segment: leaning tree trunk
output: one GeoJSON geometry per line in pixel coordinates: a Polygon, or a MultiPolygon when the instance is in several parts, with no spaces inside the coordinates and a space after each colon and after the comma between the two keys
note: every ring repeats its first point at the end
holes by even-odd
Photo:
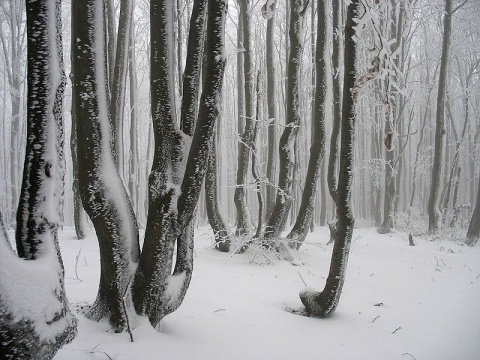
{"type": "Polygon", "coordinates": [[[297,249],[301,246],[308,232],[313,217],[315,200],[317,189],[318,180],[325,151],[325,110],[327,91],[326,68],[327,36],[327,25],[325,19],[327,18],[326,1],[318,1],[317,12],[318,21],[317,24],[317,39],[315,61],[315,72],[316,80],[314,108],[312,140],[311,141],[310,156],[303,194],[299,212],[294,226],[288,236],[291,241],[290,245],[297,249]]]}
{"type": "Polygon", "coordinates": [[[291,205],[291,199],[293,192],[294,166],[294,146],[295,140],[300,124],[300,101],[299,97],[300,65],[303,45],[301,36],[304,18],[305,13],[309,2],[302,0],[295,0],[291,2],[289,35],[290,39],[290,54],[288,68],[288,82],[287,103],[286,124],[279,143],[279,174],[278,187],[275,205],[268,220],[264,236],[265,240],[270,241],[278,238],[286,222],[291,205]]]}
{"type": "Polygon", "coordinates": [[[355,65],[356,57],[356,51],[354,37],[355,33],[354,29],[355,23],[354,19],[360,1],[354,0],[348,5],[345,29],[344,76],[341,137],[340,160],[337,194],[337,207],[338,231],[333,250],[329,274],[323,291],[319,292],[309,288],[304,289],[300,294],[301,300],[305,307],[307,313],[314,316],[325,317],[335,311],[339,301],[346,274],[346,269],[354,223],[351,205],[351,189],[353,173],[353,162],[355,119],[355,106],[352,92],[356,85],[355,65]]]}
{"type": "Polygon", "coordinates": [[[430,193],[428,203],[429,233],[435,233],[439,229],[441,213],[438,207],[438,196],[443,158],[443,152],[445,128],[445,102],[450,51],[451,37],[452,15],[452,0],[445,0],[444,29],[439,79],[436,112],[436,125],[434,149],[434,155],[431,179],[430,193]]]}
{"type": "Polygon", "coordinates": [[[17,214],[16,242],[19,259],[10,246],[3,224],[3,219],[0,213],[0,338],[2,359],[51,359],[60,348],[75,337],[78,323],[69,309],[64,287],[64,271],[57,234],[60,223],[60,208],[63,197],[64,168],[63,163],[63,139],[62,106],[65,78],[63,67],[61,33],[61,1],[26,1],[27,18],[28,88],[27,125],[28,129],[22,186],[17,214]],[[13,275],[17,278],[14,282],[13,275]]]}
{"type": "Polygon", "coordinates": [[[111,149],[111,132],[107,91],[106,57],[103,30],[103,0],[87,0],[72,2],[72,37],[77,41],[73,48],[72,65],[74,83],[72,96],[75,98],[79,179],[79,186],[83,204],[94,225],[99,242],[101,267],[99,288],[96,300],[87,316],[95,320],[106,318],[118,332],[126,327],[126,315],[123,309],[123,300],[139,256],[138,230],[136,220],[126,190],[116,169],[111,149]]]}

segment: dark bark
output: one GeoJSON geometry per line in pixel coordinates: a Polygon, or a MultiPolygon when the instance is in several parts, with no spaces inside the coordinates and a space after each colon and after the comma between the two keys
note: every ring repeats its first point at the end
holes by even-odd
{"type": "Polygon", "coordinates": [[[116,169],[111,150],[111,135],[107,89],[107,73],[105,47],[102,29],[97,28],[98,23],[103,24],[102,0],[75,1],[72,5],[72,37],[77,40],[73,49],[72,68],[75,83],[72,96],[75,97],[79,178],[79,186],[83,204],[93,223],[99,242],[101,267],[99,288],[96,300],[88,315],[91,319],[98,320],[106,318],[118,332],[126,327],[122,300],[133,273],[133,266],[138,260],[139,254],[138,231],[136,220],[126,190],[116,169]]]}
{"type": "Polygon", "coordinates": [[[444,27],[439,79],[436,112],[436,124],[434,150],[434,158],[431,177],[430,193],[428,203],[429,232],[434,233],[438,231],[440,218],[441,214],[438,208],[438,196],[440,184],[440,178],[442,169],[444,137],[445,133],[445,102],[449,61],[450,53],[452,17],[452,0],[445,0],[444,27]]]}
{"type": "Polygon", "coordinates": [[[193,219],[206,169],[211,142],[218,113],[218,99],[220,95],[225,61],[223,56],[224,44],[224,26],[227,4],[223,1],[209,0],[206,47],[206,81],[200,102],[199,114],[189,152],[185,153],[184,139],[173,115],[173,90],[169,81],[172,70],[171,65],[172,51],[169,47],[172,25],[165,15],[168,8],[166,1],[151,1],[151,37],[152,41],[151,78],[152,115],[155,135],[155,155],[149,182],[150,190],[149,211],[144,246],[132,287],[133,302],[137,313],[148,317],[152,325],[156,327],[163,317],[176,310],[181,304],[188,288],[193,268],[193,234],[188,232],[194,229],[189,225],[193,219]],[[175,243],[177,247],[177,254],[174,272],[171,273],[175,243]],[[181,167],[185,164],[183,174],[181,167]]]}
{"type": "Polygon", "coordinates": [[[301,35],[305,13],[308,5],[308,1],[299,0],[291,1],[290,22],[289,34],[290,42],[290,53],[288,67],[288,82],[287,103],[286,124],[279,143],[279,174],[278,187],[275,205],[269,219],[268,219],[264,236],[266,240],[270,240],[278,238],[285,225],[291,205],[291,200],[293,192],[294,169],[295,163],[295,155],[293,149],[296,137],[300,124],[300,113],[299,84],[301,79],[300,74],[300,59],[302,52],[303,44],[301,35]]]}
{"type": "Polygon", "coordinates": [[[338,304],[345,279],[347,263],[351,241],[354,223],[351,205],[351,192],[353,164],[353,157],[355,122],[355,105],[353,100],[352,91],[355,87],[356,76],[355,69],[356,51],[354,39],[354,19],[357,15],[359,0],[354,0],[348,5],[345,31],[344,74],[341,140],[339,174],[337,192],[337,229],[338,233],[334,245],[329,273],[324,290],[320,292],[307,288],[300,293],[300,297],[308,314],[324,318],[334,312],[338,304]]]}
{"type": "Polygon", "coordinates": [[[327,86],[326,72],[327,34],[327,19],[326,2],[319,0],[317,8],[317,37],[315,61],[315,97],[312,121],[313,121],[313,127],[308,168],[299,212],[297,216],[295,224],[288,237],[291,241],[290,245],[298,250],[307,235],[313,216],[314,210],[315,198],[317,190],[319,176],[325,151],[325,125],[327,86]]]}
{"type": "Polygon", "coordinates": [[[244,130],[240,138],[238,158],[238,166],[236,180],[236,187],[234,195],[234,201],[237,212],[236,234],[239,236],[244,235],[248,232],[247,218],[246,191],[248,170],[254,129],[254,123],[253,119],[254,113],[253,105],[254,78],[252,60],[250,14],[250,0],[239,0],[238,3],[240,9],[241,23],[243,44],[243,73],[244,87],[243,91],[245,104],[244,126],[244,130]]]}
{"type": "Polygon", "coordinates": [[[215,248],[223,252],[228,252],[230,248],[230,243],[229,232],[227,229],[219,208],[218,198],[217,166],[217,137],[214,136],[208,159],[207,172],[205,178],[205,202],[208,219],[214,233],[215,239],[215,248]]]}
{"type": "Polygon", "coordinates": [[[76,336],[77,322],[69,309],[64,287],[64,270],[57,237],[61,201],[63,197],[63,139],[62,106],[65,78],[63,67],[61,33],[61,1],[50,2],[26,1],[27,23],[27,50],[28,54],[27,75],[28,82],[27,103],[27,134],[26,151],[20,201],[17,213],[17,226],[16,239],[18,255],[29,262],[18,259],[9,244],[0,213],[0,266],[5,267],[1,273],[12,272],[23,279],[15,284],[16,291],[38,291],[39,303],[24,305],[18,307],[12,293],[11,279],[0,279],[0,333],[1,353],[2,359],[51,359],[64,344],[68,343],[76,336]],[[35,266],[39,260],[43,260],[39,267],[35,266]]]}
{"type": "Polygon", "coordinates": [[[193,136],[198,110],[198,98],[200,83],[200,75],[202,67],[203,50],[205,31],[205,21],[200,20],[205,17],[205,12],[207,8],[207,0],[194,1],[190,22],[190,26],[186,62],[183,85],[183,97],[182,97],[180,126],[183,132],[189,136],[193,136]]]}
{"type": "Polygon", "coordinates": [[[124,106],[126,87],[126,82],[128,71],[128,52],[130,45],[130,28],[132,23],[133,11],[133,0],[120,0],[120,11],[117,35],[116,40],[116,50],[111,91],[111,99],[110,108],[112,124],[112,137],[115,163],[121,177],[123,177],[123,170],[124,148],[123,141],[124,113],[124,106]]]}

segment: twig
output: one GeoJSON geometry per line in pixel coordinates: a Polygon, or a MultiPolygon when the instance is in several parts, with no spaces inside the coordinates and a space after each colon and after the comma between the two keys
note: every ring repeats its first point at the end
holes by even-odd
{"type": "Polygon", "coordinates": [[[401,329],[401,327],[397,327],[392,333],[393,334],[395,334],[397,331],[401,329]]]}
{"type": "Polygon", "coordinates": [[[411,357],[415,360],[417,359],[411,354],[409,353],[404,353],[401,355],[407,355],[411,357]]]}
{"type": "Polygon", "coordinates": [[[226,311],[226,309],[224,308],[220,308],[222,309],[218,309],[214,311],[214,313],[222,311],[226,311]]]}
{"type": "Polygon", "coordinates": [[[297,271],[298,274],[300,278],[304,284],[304,285],[308,287],[308,286],[299,272],[297,271]]]}
{"type": "Polygon", "coordinates": [[[380,317],[380,315],[379,315],[375,317],[371,322],[372,323],[380,317]]]}
{"type": "Polygon", "coordinates": [[[76,256],[75,271],[77,281],[78,280],[82,282],[84,282],[79,278],[77,269],[78,267],[79,257],[82,249],[79,249],[79,251],[76,256]]]}
{"type": "Polygon", "coordinates": [[[109,358],[107,359],[113,360],[113,358],[106,353],[106,352],[98,350],[94,350],[100,345],[100,343],[98,344],[89,351],[86,352],[90,354],[98,353],[103,354],[109,358]]]}
{"type": "Polygon", "coordinates": [[[131,326],[128,313],[127,311],[126,300],[126,295],[130,286],[131,278],[130,278],[123,295],[122,300],[123,309],[125,314],[127,325],[127,329],[129,333],[131,342],[134,342],[133,332],[131,326]]]}

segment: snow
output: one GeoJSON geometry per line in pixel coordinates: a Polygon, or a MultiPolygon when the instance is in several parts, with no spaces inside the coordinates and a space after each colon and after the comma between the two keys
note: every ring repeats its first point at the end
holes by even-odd
{"type": "MultiPolygon", "coordinates": [[[[161,321],[160,332],[155,331],[144,318],[137,319],[133,329],[135,342],[131,343],[128,333],[115,334],[105,322],[94,323],[79,313],[79,333],[76,339],[57,353],[56,360],[95,359],[214,359],[372,359],[425,360],[452,359],[475,360],[480,352],[478,337],[480,330],[480,247],[471,248],[451,241],[435,242],[415,237],[415,247],[409,247],[407,236],[401,233],[381,235],[373,229],[354,229],[345,284],[338,308],[331,317],[324,319],[304,317],[286,312],[285,307],[299,308],[301,304],[298,294],[306,286],[322,291],[329,267],[332,245],[326,246],[330,236],[326,227],[308,235],[297,256],[304,265],[294,266],[279,260],[273,253],[261,255],[250,252],[240,255],[227,255],[212,249],[213,233],[208,226],[196,230],[195,267],[191,284],[182,307],[161,321]]],[[[75,240],[73,228],[67,228],[59,236],[65,265],[67,294],[73,308],[94,302],[98,283],[98,245],[94,236],[81,241],[75,240]],[[75,274],[76,257],[81,249],[77,267],[78,279],[75,274]]]]}

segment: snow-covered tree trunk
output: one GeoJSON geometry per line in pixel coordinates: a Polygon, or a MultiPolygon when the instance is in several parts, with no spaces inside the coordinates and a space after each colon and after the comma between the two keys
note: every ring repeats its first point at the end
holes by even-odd
{"type": "MultiPolygon", "coordinates": [[[[188,233],[189,225],[193,217],[206,171],[211,142],[217,117],[225,61],[224,56],[224,28],[227,5],[225,1],[209,0],[206,47],[206,80],[200,102],[199,114],[192,139],[179,129],[173,111],[173,78],[171,37],[172,25],[170,16],[166,16],[170,11],[171,2],[158,0],[151,3],[151,86],[152,114],[155,136],[155,148],[154,161],[149,181],[150,192],[149,209],[145,239],[139,264],[132,287],[134,305],[138,314],[147,316],[154,327],[158,325],[162,318],[175,310],[181,305],[191,278],[193,267],[193,235],[188,233]],[[172,270],[175,244],[177,245],[176,261],[173,274],[172,270]]],[[[205,15],[198,20],[205,21],[205,15]]]]}
{"type": "Polygon", "coordinates": [[[325,117],[326,113],[327,77],[326,59],[327,47],[327,16],[326,1],[318,1],[317,12],[317,37],[315,61],[315,92],[313,123],[313,127],[309,161],[300,208],[295,224],[288,236],[291,246],[298,249],[304,240],[308,232],[313,217],[315,200],[319,175],[325,151],[325,117]]]}
{"type": "Polygon", "coordinates": [[[445,0],[444,29],[442,47],[442,52],[440,64],[439,77],[436,112],[436,124],[434,150],[434,156],[431,177],[430,193],[428,203],[429,233],[434,233],[439,229],[441,213],[438,207],[438,196],[443,159],[443,151],[445,131],[445,101],[448,76],[448,68],[450,53],[452,17],[452,0],[445,0]]]}
{"type": "Polygon", "coordinates": [[[253,119],[254,113],[254,103],[253,99],[254,93],[253,52],[251,42],[251,26],[250,22],[251,16],[251,6],[249,0],[237,0],[240,11],[239,17],[241,17],[241,27],[243,31],[242,37],[243,41],[243,48],[238,50],[243,52],[243,73],[244,87],[243,91],[245,103],[245,115],[243,120],[244,126],[243,132],[240,137],[236,183],[236,187],[234,195],[234,201],[237,213],[236,230],[236,235],[243,235],[247,233],[248,228],[247,221],[248,217],[247,213],[246,194],[247,179],[252,142],[254,130],[254,123],[253,119]]]}
{"type": "Polygon", "coordinates": [[[60,223],[60,206],[63,200],[63,136],[62,107],[65,78],[63,67],[61,33],[61,1],[53,0],[39,2],[26,0],[27,18],[28,88],[27,99],[28,103],[27,120],[28,129],[22,188],[17,215],[16,241],[18,256],[14,253],[7,239],[2,217],[0,216],[0,330],[1,355],[5,359],[51,359],[61,346],[71,341],[76,334],[77,321],[69,310],[64,287],[64,270],[57,237],[57,233],[60,223]]]}
{"type": "Polygon", "coordinates": [[[100,282],[97,297],[88,315],[92,319],[99,320],[105,317],[117,331],[123,330],[127,324],[123,308],[123,299],[139,258],[138,228],[132,207],[121,179],[116,169],[111,147],[111,125],[107,89],[106,47],[104,33],[103,0],[88,0],[72,2],[72,36],[75,40],[72,59],[72,68],[74,83],[72,95],[75,99],[79,180],[79,186],[83,204],[94,225],[99,243],[101,263],[100,282]]]}
{"type": "MultiPolygon", "coordinates": [[[[332,69],[333,67],[332,75],[333,74],[332,82],[333,92],[333,113],[332,122],[333,120],[332,130],[330,138],[329,157],[327,172],[327,182],[329,193],[336,207],[337,204],[337,173],[338,151],[338,146],[342,115],[341,73],[340,68],[340,55],[343,31],[341,26],[342,4],[336,0],[332,0],[333,26],[332,69]]],[[[335,240],[336,236],[336,224],[337,220],[336,215],[329,223],[331,231],[331,241],[335,240]]]]}
{"type": "Polygon", "coordinates": [[[287,103],[286,124],[279,143],[279,174],[278,187],[275,205],[268,220],[264,236],[266,240],[270,240],[278,238],[286,222],[291,204],[291,199],[293,191],[294,169],[295,161],[294,146],[295,140],[300,124],[300,111],[299,84],[301,80],[300,73],[300,59],[303,47],[302,31],[305,14],[309,1],[301,0],[295,0],[291,2],[289,35],[290,41],[290,51],[288,67],[288,82],[287,103]]]}
{"type": "Polygon", "coordinates": [[[353,158],[355,123],[356,116],[355,111],[355,105],[352,92],[356,85],[356,74],[355,70],[356,54],[356,47],[354,39],[355,33],[354,29],[358,8],[359,0],[354,0],[348,5],[345,29],[344,74],[342,112],[340,161],[337,194],[337,235],[333,250],[329,273],[324,290],[320,292],[309,288],[304,289],[300,294],[301,300],[305,307],[307,314],[322,317],[328,316],[335,310],[338,305],[344,282],[354,223],[351,205],[351,189],[353,174],[353,158]]]}

